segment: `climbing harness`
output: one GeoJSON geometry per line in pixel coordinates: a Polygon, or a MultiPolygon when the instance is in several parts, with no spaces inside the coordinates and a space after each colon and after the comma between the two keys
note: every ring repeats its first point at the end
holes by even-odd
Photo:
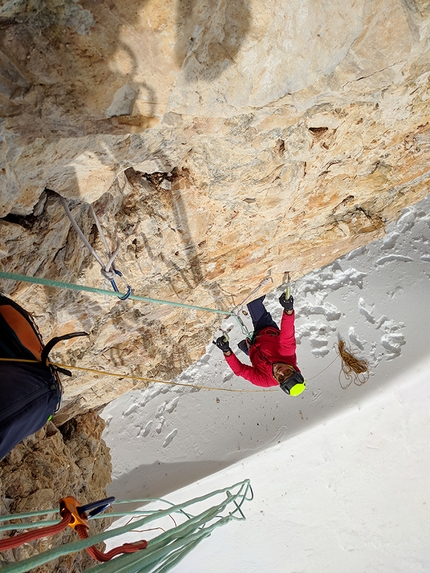
{"type": "Polygon", "coordinates": [[[234,314],[234,316],[238,323],[241,328],[243,334],[250,340],[252,339],[253,333],[253,332],[249,330],[238,313],[236,314],[234,314]]]}
{"type": "Polygon", "coordinates": [[[273,279],[271,276],[271,272],[269,271],[268,275],[262,279],[255,289],[238,305],[234,307],[231,314],[235,317],[241,328],[243,334],[250,340],[252,340],[253,332],[249,330],[243,321],[240,315],[241,312],[246,315],[249,314],[243,308],[248,301],[255,296],[260,289],[271,281],[273,284],[273,279]]]}
{"type": "MultiPolygon", "coordinates": [[[[233,308],[231,314],[235,317],[241,328],[242,332],[245,336],[247,340],[251,343],[254,333],[248,329],[240,315],[240,313],[247,315],[249,314],[243,308],[250,299],[254,300],[255,296],[261,288],[267,284],[271,281],[273,284],[273,279],[271,275],[271,271],[269,271],[266,277],[262,279],[257,286],[240,304],[233,308]]],[[[285,291],[285,295],[287,299],[289,298],[291,293],[290,280],[290,271],[284,272],[283,282],[282,284],[286,286],[285,291]]]]}
{"type": "MultiPolygon", "coordinates": [[[[88,520],[109,508],[115,500],[114,496],[85,505],[80,505],[78,501],[71,496],[60,499],[60,513],[62,520],[58,523],[54,525],[41,528],[8,538],[0,540],[0,551],[16,548],[30,541],[57,534],[64,530],[68,526],[77,532],[80,539],[84,540],[89,538],[88,532],[89,528],[88,520]]],[[[102,552],[93,545],[86,548],[87,552],[96,560],[100,562],[105,562],[122,553],[132,553],[146,548],[148,544],[146,540],[142,540],[134,543],[126,543],[121,546],[115,548],[106,553],[102,552]]]]}
{"type": "MultiPolygon", "coordinates": [[[[273,284],[273,279],[271,275],[271,271],[269,271],[266,277],[262,279],[255,289],[243,300],[240,304],[233,308],[232,313],[238,322],[241,328],[242,332],[251,343],[251,341],[254,333],[248,329],[241,318],[240,313],[247,315],[249,314],[243,308],[250,299],[254,300],[255,296],[261,288],[267,284],[271,281],[273,284]]],[[[283,279],[283,286],[285,283],[285,296],[288,300],[291,294],[290,271],[285,271],[283,279]]]]}
{"type": "MultiPolygon", "coordinates": [[[[123,277],[122,273],[115,267],[115,260],[119,252],[121,242],[119,238],[117,238],[117,246],[113,253],[110,249],[103,231],[92,205],[90,203],[90,210],[95,222],[102,241],[107,253],[108,259],[106,265],[89,242],[76,222],[69,208],[66,200],[59,195],[60,200],[67,215],[72,225],[83,242],[91,254],[100,265],[101,267],[101,273],[105,278],[109,280],[113,289],[116,293],[120,293],[116,283],[117,277],[123,277]]],[[[118,298],[121,300],[125,300],[129,298],[131,294],[131,287],[127,284],[127,292],[123,295],[121,294],[118,298]]]]}

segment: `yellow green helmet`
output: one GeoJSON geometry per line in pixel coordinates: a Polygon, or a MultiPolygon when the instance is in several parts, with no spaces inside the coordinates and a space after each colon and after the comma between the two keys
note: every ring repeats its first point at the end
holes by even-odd
{"type": "Polygon", "coordinates": [[[292,396],[297,396],[301,394],[306,388],[306,382],[300,372],[293,370],[292,374],[284,381],[280,383],[280,387],[283,391],[292,396]]]}

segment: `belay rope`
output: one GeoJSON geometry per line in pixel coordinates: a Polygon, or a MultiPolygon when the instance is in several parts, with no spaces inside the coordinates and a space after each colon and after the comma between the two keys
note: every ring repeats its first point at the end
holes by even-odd
{"type": "MultiPolygon", "coordinates": [[[[221,314],[235,318],[246,337],[251,334],[239,315],[246,301],[272,278],[268,274],[245,300],[231,311],[222,310],[153,298],[130,294],[127,298],[148,303],[163,304],[206,312],[221,314]]],[[[0,278],[57,288],[68,289],[83,292],[87,292],[119,298],[124,297],[122,293],[80,285],[14,273],[0,272],[0,278]]],[[[149,378],[123,374],[62,364],[50,363],[54,368],[70,370],[74,369],[100,375],[104,375],[141,381],[192,387],[198,389],[202,389],[235,392],[262,392],[258,390],[239,390],[223,388],[208,387],[149,378]]],[[[364,384],[367,380],[366,371],[359,372],[351,368],[351,360],[345,357],[344,346],[339,345],[338,353],[342,361],[342,371],[348,381],[355,376],[354,383],[358,385],[364,384]],[[364,376],[357,377],[357,373],[364,376]]],[[[285,273],[283,284],[287,275],[286,294],[291,292],[289,273],[285,273]]],[[[307,380],[309,381],[317,377],[328,368],[330,364],[318,374],[307,380]]],[[[354,361],[354,367],[362,367],[354,361]]],[[[343,389],[348,389],[350,382],[345,387],[341,385],[343,389]]],[[[0,362],[9,360],[0,358],[0,362]]],[[[264,392],[271,391],[265,388],[264,392]]]]}
{"type": "MultiPolygon", "coordinates": [[[[96,375],[115,377],[121,379],[126,379],[144,382],[186,387],[196,389],[215,391],[220,391],[236,393],[249,393],[268,392],[275,391],[277,388],[260,390],[252,389],[241,389],[217,387],[209,387],[200,385],[163,380],[154,378],[142,377],[135,375],[131,375],[108,371],[63,364],[48,361],[48,365],[53,367],[59,370],[64,369],[76,370],[81,372],[85,372],[96,375]]],[[[37,363],[37,360],[28,360],[12,358],[0,358],[0,362],[37,363]]]]}
{"type": "MultiPolygon", "coordinates": [[[[246,519],[242,509],[245,502],[254,499],[250,480],[244,480],[231,486],[219,489],[176,505],[164,499],[138,499],[112,502],[116,504],[146,504],[137,511],[114,511],[105,516],[93,514],[92,508],[106,505],[104,500],[82,506],[73,498],[63,498],[64,509],[62,522],[54,521],[16,523],[18,519],[22,520],[38,516],[55,514],[58,510],[43,510],[21,514],[0,516],[0,522],[12,522],[5,526],[0,525],[0,531],[40,528],[40,525],[55,526],[54,533],[61,527],[73,526],[73,520],[79,521],[82,516],[79,511],[85,510],[89,517],[96,519],[107,517],[123,517],[129,519],[125,525],[116,523],[104,532],[53,548],[20,561],[3,565],[1,569],[2,573],[22,573],[34,571],[36,567],[81,550],[93,548],[95,544],[130,532],[143,530],[147,532],[150,539],[126,544],[113,550],[119,553],[133,553],[120,555],[110,562],[98,564],[88,570],[95,573],[135,573],[139,571],[147,573],[166,573],[176,565],[205,538],[209,537],[216,528],[234,520],[239,521],[246,519]],[[151,508],[145,506],[151,502],[162,503],[162,507],[151,508]],[[152,532],[157,529],[163,532],[154,537],[152,532]],[[157,521],[160,527],[147,527],[157,521]],[[175,523],[174,527],[166,526],[167,521],[175,523]]],[[[11,542],[20,536],[16,536],[1,541],[0,551],[12,547],[6,543],[11,542]]],[[[41,536],[40,531],[29,532],[35,540],[41,536]]],[[[112,550],[103,556],[114,556],[112,550]]]]}
{"type": "MultiPolygon", "coordinates": [[[[70,374],[69,370],[77,370],[87,372],[98,375],[104,375],[152,383],[158,383],[181,386],[199,389],[234,392],[266,392],[269,390],[239,389],[219,388],[196,385],[129,375],[118,373],[49,362],[50,365],[66,374],[70,374]]],[[[70,283],[66,283],[49,279],[0,271],[0,278],[32,283],[52,287],[87,292],[116,297],[124,300],[122,293],[70,283]]],[[[231,316],[237,320],[243,331],[246,329],[246,334],[249,332],[243,322],[240,318],[238,313],[248,299],[270,280],[272,280],[270,276],[264,278],[253,292],[236,309],[237,312],[215,309],[171,301],[157,299],[131,294],[125,298],[151,303],[163,304],[202,311],[216,313],[231,316]]],[[[23,360],[0,358],[0,362],[3,361],[26,362],[23,360]]],[[[79,337],[87,333],[79,333],[79,337]]]]}
{"type": "MultiPolygon", "coordinates": [[[[0,271],[0,278],[41,285],[45,286],[82,292],[86,292],[118,298],[123,300],[124,294],[116,291],[111,291],[83,285],[79,285],[72,283],[63,282],[45,278],[0,271]]],[[[162,304],[184,308],[193,309],[201,311],[221,314],[225,315],[234,316],[234,312],[187,304],[174,301],[169,301],[131,294],[126,298],[133,300],[149,303],[162,304]]]]}

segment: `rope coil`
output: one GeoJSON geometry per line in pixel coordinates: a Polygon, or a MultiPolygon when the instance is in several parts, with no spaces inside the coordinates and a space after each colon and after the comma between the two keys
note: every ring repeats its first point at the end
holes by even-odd
{"type": "Polygon", "coordinates": [[[364,359],[359,359],[354,356],[349,349],[347,349],[344,341],[340,337],[336,350],[341,359],[341,371],[339,374],[339,382],[342,389],[347,389],[354,382],[355,385],[360,386],[364,384],[368,381],[370,375],[368,362],[364,359]],[[342,373],[347,381],[347,385],[342,385],[341,379],[340,379],[342,373]]]}

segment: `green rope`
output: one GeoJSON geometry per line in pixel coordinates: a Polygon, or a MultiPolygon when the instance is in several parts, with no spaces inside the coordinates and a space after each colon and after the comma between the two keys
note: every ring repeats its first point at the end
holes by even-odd
{"type": "MultiPolygon", "coordinates": [[[[2,573],[21,573],[32,571],[36,567],[63,556],[71,554],[106,540],[126,533],[132,530],[144,528],[150,522],[170,515],[174,513],[181,513],[188,516],[187,521],[149,541],[147,549],[132,554],[116,557],[113,561],[95,566],[90,571],[94,573],[101,571],[105,573],[165,573],[198,543],[210,534],[215,528],[232,520],[240,520],[245,518],[240,510],[239,518],[235,515],[244,501],[253,499],[252,489],[249,480],[245,480],[232,486],[220,489],[177,505],[166,502],[169,506],[166,510],[155,510],[141,519],[118,528],[106,531],[86,539],[66,544],[18,562],[5,565],[1,568],[2,573]],[[192,505],[200,503],[220,494],[225,494],[225,499],[221,502],[196,516],[187,515],[184,510],[192,505]],[[225,516],[220,515],[231,504],[237,506],[225,516]],[[207,523],[213,520],[217,520],[208,526],[207,523]]],[[[14,514],[2,518],[18,519],[23,515],[27,516],[30,514],[14,514]]],[[[130,511],[123,514],[128,516],[130,511]]],[[[45,513],[52,513],[51,509],[45,513]]],[[[109,518],[109,513],[104,516],[109,518]]]]}
{"type": "Polygon", "coordinates": [[[19,514],[3,515],[0,516],[0,522],[4,521],[8,521],[14,519],[21,519],[34,517],[39,516],[50,515],[56,513],[58,513],[59,509],[52,509],[50,510],[41,510],[24,513],[19,514]]]}
{"type": "MultiPolygon", "coordinates": [[[[120,298],[126,295],[124,293],[80,285],[52,280],[51,279],[35,277],[13,273],[9,273],[0,271],[0,278],[36,284],[51,287],[87,292],[119,298],[120,298]]],[[[234,316],[234,312],[215,309],[182,303],[140,296],[132,294],[127,298],[149,303],[162,304],[208,312],[234,316]]]]}
{"type": "MultiPolygon", "coordinates": [[[[46,520],[36,522],[16,523],[0,526],[0,531],[21,530],[28,530],[38,528],[42,526],[45,527],[58,524],[61,520],[59,517],[58,519],[46,520]]],[[[59,513],[59,508],[55,509],[43,510],[17,514],[5,515],[0,516],[0,522],[21,520],[36,517],[51,515],[59,513]]],[[[142,510],[122,511],[111,511],[108,513],[101,513],[91,518],[92,520],[99,519],[103,519],[107,517],[113,517],[136,516],[149,515],[160,512],[157,510],[142,510]]],[[[141,498],[130,500],[115,500],[112,505],[137,504],[135,503],[144,504],[158,502],[164,503],[174,508],[174,504],[162,498],[141,498]]],[[[179,510],[184,516],[190,517],[183,510],[179,510]]]]}
{"type": "Polygon", "coordinates": [[[61,520],[57,519],[58,520],[44,520],[36,523],[36,522],[25,523],[5,525],[6,526],[0,526],[0,532],[14,530],[26,530],[35,529],[41,527],[41,526],[46,527],[53,525],[57,525],[61,520]]]}
{"type": "MultiPolygon", "coordinates": [[[[198,538],[182,548],[171,554],[162,565],[161,567],[157,569],[154,573],[165,573],[175,566],[178,563],[200,543],[204,538],[210,536],[210,531],[205,534],[198,537],[198,538]]],[[[142,569],[140,573],[144,573],[142,569]]]]}
{"type": "MultiPolygon", "coordinates": [[[[165,532],[150,542],[144,554],[142,552],[131,555],[125,555],[104,566],[97,566],[89,570],[93,573],[103,572],[107,573],[132,572],[147,573],[151,572],[155,573],[169,570],[173,565],[169,563],[173,557],[175,563],[179,560],[177,555],[172,557],[172,551],[181,551],[182,557],[188,552],[185,547],[189,544],[196,544],[209,535],[217,527],[235,519],[244,519],[243,514],[238,518],[234,516],[236,510],[223,517],[217,515],[238,498],[245,499],[253,499],[246,497],[249,490],[251,490],[249,479],[232,487],[240,486],[240,490],[232,496],[228,489],[223,491],[227,493],[226,499],[218,505],[212,507],[195,517],[190,517],[189,521],[185,522],[171,530],[165,532]],[[218,517],[218,521],[209,526],[204,527],[206,523],[218,517]],[[166,559],[161,568],[153,569],[162,559],[166,559]],[[144,564],[143,568],[135,568],[138,563],[144,564]],[[133,569],[128,568],[131,564],[135,565],[133,569]]],[[[188,503],[199,503],[204,498],[197,498],[188,503]]],[[[215,495],[223,490],[219,490],[210,495],[215,495]]],[[[184,504],[175,508],[182,508],[184,504]]],[[[158,515],[154,515],[155,520],[158,515]]]]}

